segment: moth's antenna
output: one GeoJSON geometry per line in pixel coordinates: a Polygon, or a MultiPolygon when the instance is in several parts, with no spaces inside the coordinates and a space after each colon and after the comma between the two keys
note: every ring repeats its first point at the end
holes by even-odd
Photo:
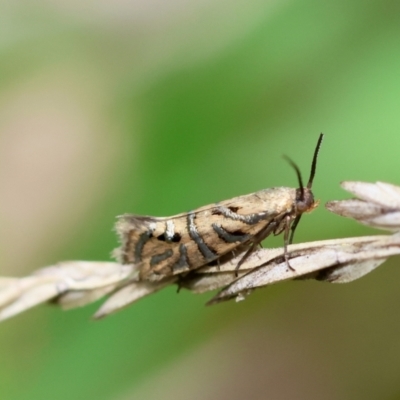
{"type": "Polygon", "coordinates": [[[315,175],[316,169],[317,158],[319,151],[323,138],[324,134],[322,133],[321,133],[318,140],[315,150],[312,163],[309,181],[308,180],[307,188],[311,189],[313,180],[315,175]]]}
{"type": "Polygon", "coordinates": [[[303,200],[304,198],[304,188],[302,180],[301,173],[299,168],[288,156],[284,155],[283,154],[283,158],[287,160],[291,166],[295,169],[297,176],[299,184],[300,194],[301,199],[303,200]]]}
{"type": "MultiPolygon", "coordinates": [[[[315,149],[313,158],[312,163],[310,177],[307,186],[308,189],[311,189],[313,180],[315,175],[317,159],[319,151],[323,138],[324,134],[322,132],[320,135],[315,149]]],[[[298,166],[289,157],[283,154],[283,158],[287,160],[291,166],[295,169],[297,176],[299,184],[300,194],[300,199],[304,201],[304,188],[300,170],[298,166]]]]}

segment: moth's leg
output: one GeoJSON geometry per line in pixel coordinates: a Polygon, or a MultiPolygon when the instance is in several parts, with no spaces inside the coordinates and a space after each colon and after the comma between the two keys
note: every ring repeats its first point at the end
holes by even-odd
{"type": "Polygon", "coordinates": [[[255,249],[261,242],[263,240],[276,229],[277,224],[274,220],[264,227],[260,232],[259,232],[255,235],[249,248],[244,254],[243,256],[238,263],[235,269],[235,276],[237,277],[238,275],[238,271],[240,267],[243,263],[251,254],[255,249]]]}
{"type": "Polygon", "coordinates": [[[256,246],[257,245],[253,242],[238,263],[235,269],[235,276],[238,277],[238,271],[240,267],[243,263],[250,255],[254,250],[256,246]]]}
{"type": "MultiPolygon", "coordinates": [[[[287,265],[290,270],[295,271],[295,269],[290,266],[289,262],[289,258],[287,249],[288,245],[288,244],[292,242],[289,240],[289,235],[291,231],[293,233],[290,235],[290,239],[292,239],[294,230],[293,231],[293,227],[291,228],[291,219],[290,215],[289,215],[285,217],[284,240],[284,258],[287,265]]],[[[300,218],[296,217],[294,221],[293,225],[297,224],[300,218]]]]}
{"type": "Polygon", "coordinates": [[[292,244],[295,230],[301,218],[302,214],[299,214],[294,220],[294,221],[291,227],[291,232],[289,240],[289,244],[292,244]]]}
{"type": "Polygon", "coordinates": [[[185,277],[187,277],[188,273],[184,273],[182,274],[177,275],[177,279],[175,283],[176,283],[177,287],[177,289],[176,293],[179,293],[183,286],[184,288],[184,285],[183,284],[185,280],[185,277]]]}

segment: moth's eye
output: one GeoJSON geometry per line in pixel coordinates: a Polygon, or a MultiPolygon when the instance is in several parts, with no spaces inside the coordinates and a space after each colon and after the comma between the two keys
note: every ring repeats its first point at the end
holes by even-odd
{"type": "Polygon", "coordinates": [[[299,201],[297,204],[297,209],[299,212],[303,212],[307,210],[308,207],[306,202],[302,201],[299,201]]]}
{"type": "Polygon", "coordinates": [[[228,209],[235,213],[240,209],[240,207],[231,206],[227,207],[230,208],[228,209]]]}
{"type": "Polygon", "coordinates": [[[314,202],[314,197],[310,189],[306,188],[304,188],[303,195],[303,197],[300,189],[297,189],[296,196],[296,205],[297,211],[301,213],[306,212],[313,208],[314,202]]]}
{"type": "Polygon", "coordinates": [[[313,206],[314,202],[314,198],[312,194],[311,194],[304,199],[304,201],[300,201],[297,203],[297,207],[298,211],[303,212],[305,212],[309,210],[313,206]]]}

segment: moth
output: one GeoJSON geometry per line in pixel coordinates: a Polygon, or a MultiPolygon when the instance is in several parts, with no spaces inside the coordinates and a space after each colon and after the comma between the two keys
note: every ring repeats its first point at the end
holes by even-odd
{"type": "Polygon", "coordinates": [[[192,211],[168,217],[158,217],[127,214],[120,216],[116,224],[116,229],[122,246],[116,251],[118,262],[125,264],[135,264],[140,272],[140,279],[155,281],[169,276],[186,273],[203,266],[217,264],[225,258],[242,253],[244,254],[237,266],[237,271],[245,260],[260,244],[269,235],[284,234],[284,256],[287,264],[291,269],[287,253],[287,247],[293,240],[294,233],[303,213],[311,211],[318,206],[319,201],[315,201],[311,189],[316,170],[317,159],[323,136],[321,132],[314,152],[308,184],[304,187],[299,167],[289,158],[284,156],[296,172],[300,188],[278,187],[270,188],[198,208],[192,211]]]}

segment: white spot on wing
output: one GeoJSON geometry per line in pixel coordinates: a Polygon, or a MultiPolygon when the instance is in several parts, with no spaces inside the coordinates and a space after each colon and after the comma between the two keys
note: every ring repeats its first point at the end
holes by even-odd
{"type": "Polygon", "coordinates": [[[174,223],[172,220],[167,220],[166,225],[166,231],[165,233],[168,240],[172,240],[174,236],[175,232],[175,228],[174,223]]]}

